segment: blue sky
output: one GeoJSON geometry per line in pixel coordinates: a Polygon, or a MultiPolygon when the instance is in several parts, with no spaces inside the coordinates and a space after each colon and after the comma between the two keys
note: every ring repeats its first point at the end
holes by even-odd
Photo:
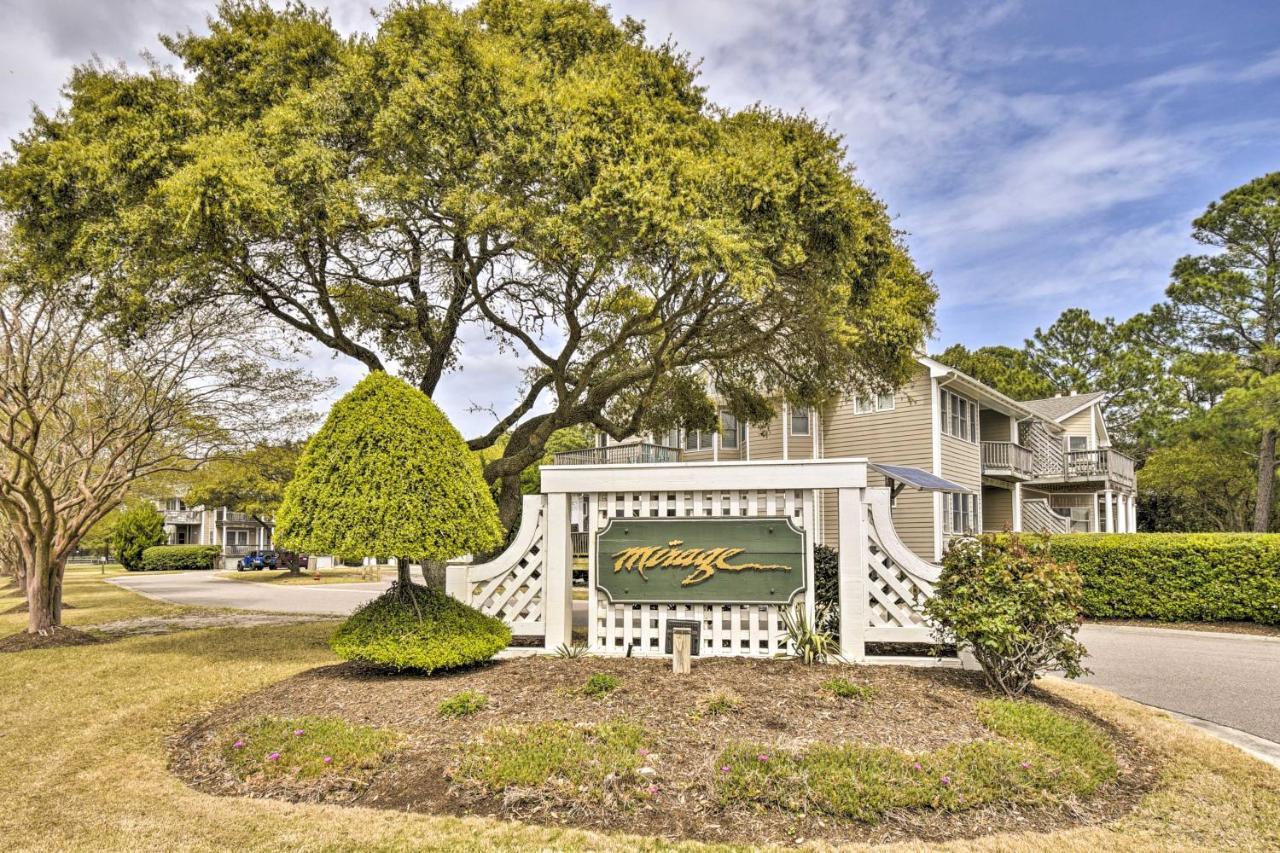
{"type": "MultiPolygon", "coordinates": [[[[859,178],[886,201],[920,266],[931,270],[940,291],[938,350],[949,344],[1016,344],[1071,305],[1123,319],[1159,300],[1175,258],[1193,250],[1189,221],[1226,190],[1280,166],[1280,3],[1208,2],[834,2],[769,0],[634,0],[611,4],[616,13],[644,19],[654,42],[669,37],[698,58],[711,99],[731,108],[759,102],[815,115],[844,136],[859,178]]],[[[199,25],[212,4],[185,0],[0,0],[0,133],[7,137],[26,125],[31,102],[50,108],[72,64],[92,55],[136,63],[142,49],[164,58],[155,34],[199,25]]],[[[469,346],[466,371],[448,380],[438,399],[467,433],[484,428],[489,417],[473,407],[502,404],[514,394],[518,364],[476,342],[469,346]]],[[[369,29],[367,0],[331,3],[335,23],[347,30],[369,29]]],[[[356,367],[317,353],[313,364],[347,384],[360,376],[356,367]]]]}

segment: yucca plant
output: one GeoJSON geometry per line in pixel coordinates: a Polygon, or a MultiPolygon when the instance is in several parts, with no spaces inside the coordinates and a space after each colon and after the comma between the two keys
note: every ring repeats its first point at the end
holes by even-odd
{"type": "Polygon", "coordinates": [[[820,605],[816,608],[815,619],[812,625],[806,615],[803,603],[797,603],[781,610],[780,615],[788,640],[789,656],[807,665],[823,663],[832,658],[840,659],[838,638],[830,632],[817,627],[827,623],[827,607],[820,605]]]}

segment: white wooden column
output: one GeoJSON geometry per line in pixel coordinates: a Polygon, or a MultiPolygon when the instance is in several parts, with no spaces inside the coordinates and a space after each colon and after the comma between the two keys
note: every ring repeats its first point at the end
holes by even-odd
{"type": "Polygon", "coordinates": [[[1137,532],[1136,523],[1136,494],[1131,494],[1126,496],[1126,503],[1128,522],[1127,530],[1131,533],[1137,532]]]}
{"type": "Polygon", "coordinates": [[[1015,482],[1012,490],[1011,497],[1012,504],[1011,513],[1011,525],[1014,532],[1022,532],[1022,486],[1021,482],[1015,482]]]}
{"type": "Polygon", "coordinates": [[[790,414],[789,404],[784,402],[782,406],[781,424],[782,430],[782,459],[785,460],[789,459],[790,414]]]}
{"type": "Polygon", "coordinates": [[[712,445],[713,455],[712,460],[718,462],[721,444],[721,438],[719,429],[712,433],[712,445]]]}
{"type": "Polygon", "coordinates": [[[223,506],[222,511],[223,516],[222,537],[222,546],[224,553],[227,546],[228,527],[227,508],[223,506]]]}
{"type": "Polygon", "coordinates": [[[544,593],[546,626],[545,649],[554,650],[561,645],[572,645],[572,563],[573,555],[570,519],[569,494],[562,492],[547,494],[547,513],[544,537],[545,553],[545,586],[544,593]]]}
{"type": "Polygon", "coordinates": [[[1114,495],[1111,489],[1104,490],[1105,516],[1105,532],[1110,533],[1115,532],[1114,506],[1113,503],[1114,495]]]}
{"type": "Polygon", "coordinates": [[[860,662],[865,659],[865,639],[867,623],[867,522],[862,489],[841,488],[837,490],[838,500],[838,555],[840,627],[840,653],[847,661],[860,662]]]}

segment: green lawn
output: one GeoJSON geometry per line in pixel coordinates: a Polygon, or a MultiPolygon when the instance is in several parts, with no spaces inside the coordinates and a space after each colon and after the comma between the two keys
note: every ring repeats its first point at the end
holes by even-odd
{"type": "MultiPolygon", "coordinates": [[[[194,792],[167,770],[166,738],[186,721],[218,705],[306,669],[336,661],[326,644],[332,622],[285,626],[212,629],[126,639],[97,645],[28,651],[0,656],[0,786],[6,795],[0,814],[0,837],[6,850],[390,850],[673,849],[661,842],[473,818],[463,819],[256,799],[221,798],[194,792]]],[[[1054,683],[1050,688],[1085,704],[1112,721],[1139,730],[1145,743],[1169,759],[1160,783],[1133,814],[1107,826],[1080,828],[1051,836],[1011,835],[950,843],[950,850],[1074,850],[1083,851],[1194,849],[1280,850],[1280,773],[1160,714],[1087,687],[1054,683]]],[[[68,579],[68,622],[81,625],[184,609],[142,599],[77,569],[68,579]]],[[[0,635],[22,628],[24,619],[15,614],[0,616],[0,635]]]]}

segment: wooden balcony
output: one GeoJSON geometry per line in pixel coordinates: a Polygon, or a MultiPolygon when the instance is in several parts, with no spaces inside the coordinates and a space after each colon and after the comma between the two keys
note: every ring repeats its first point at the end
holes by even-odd
{"type": "Polygon", "coordinates": [[[983,476],[1022,480],[1030,479],[1033,475],[1033,455],[1031,450],[1014,442],[984,441],[981,446],[983,476]]]}
{"type": "Polygon", "coordinates": [[[179,524],[189,525],[190,524],[200,524],[202,514],[200,510],[189,509],[179,510],[171,510],[167,509],[163,511],[164,523],[172,525],[179,524]]]}
{"type": "Polygon", "coordinates": [[[1065,452],[1057,459],[1037,459],[1035,480],[1043,482],[1101,482],[1103,489],[1118,486],[1132,489],[1136,482],[1134,460],[1126,455],[1109,448],[1065,452]]]}
{"type": "Polygon", "coordinates": [[[554,454],[553,465],[600,465],[623,464],[664,463],[681,461],[681,452],[678,448],[642,442],[632,442],[623,444],[561,452],[554,454]]]}

